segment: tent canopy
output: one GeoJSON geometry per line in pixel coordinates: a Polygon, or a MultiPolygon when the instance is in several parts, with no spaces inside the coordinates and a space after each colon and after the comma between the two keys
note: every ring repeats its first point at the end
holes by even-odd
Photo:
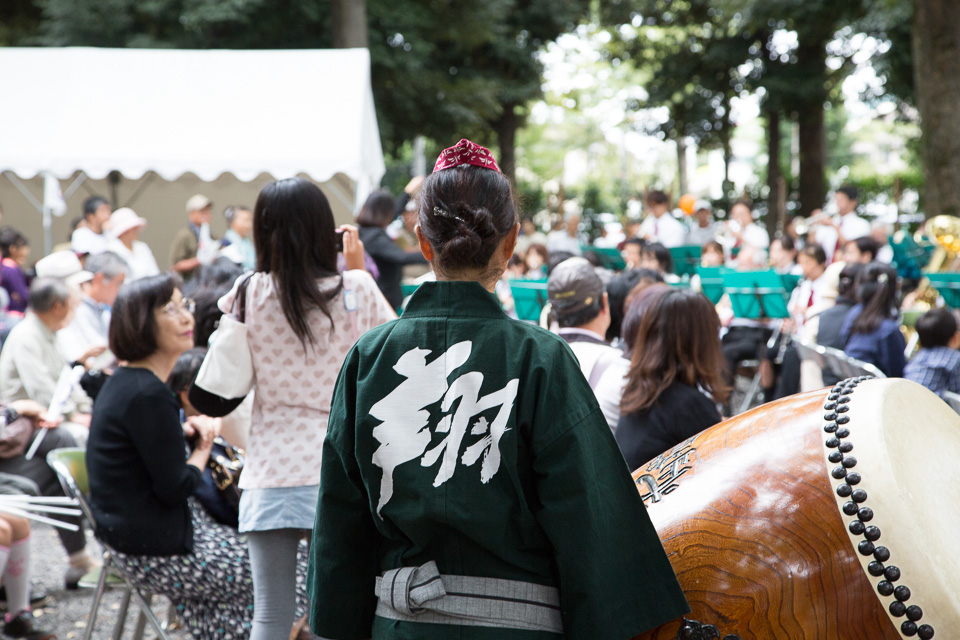
{"type": "Polygon", "coordinates": [[[46,171],[63,180],[80,170],[96,180],[115,170],[134,180],[151,170],[170,182],[189,172],[208,182],[228,172],[244,182],[266,173],[278,179],[304,173],[319,183],[328,181],[339,172],[356,182],[358,195],[379,183],[385,169],[371,90],[369,53],[366,49],[258,51],[67,48],[0,48],[0,82],[5,94],[0,103],[0,171],[10,171],[25,179],[46,171]]]}

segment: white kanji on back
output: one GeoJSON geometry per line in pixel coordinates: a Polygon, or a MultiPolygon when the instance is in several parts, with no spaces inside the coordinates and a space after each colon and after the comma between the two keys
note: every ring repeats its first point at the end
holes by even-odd
{"type": "Polygon", "coordinates": [[[448,385],[447,377],[466,362],[472,352],[472,342],[466,341],[454,345],[430,363],[426,363],[427,350],[414,348],[400,357],[393,369],[407,378],[385,397],[371,407],[370,415],[382,421],[373,431],[374,438],[381,443],[373,455],[373,463],[382,468],[381,491],[377,509],[378,514],[394,495],[393,471],[400,465],[421,457],[421,466],[428,467],[442,460],[433,486],[438,487],[451,478],[455,472],[458,458],[466,466],[472,466],[483,456],[479,477],[484,485],[497,473],[501,460],[499,446],[500,439],[506,431],[517,393],[519,380],[512,379],[501,389],[479,397],[484,377],[480,372],[467,372],[448,385]],[[430,430],[428,407],[443,399],[440,410],[445,413],[430,430]],[[469,428],[470,434],[484,437],[469,446],[461,457],[460,450],[469,428]],[[492,422],[481,416],[471,424],[471,420],[478,414],[500,406],[492,422]],[[427,452],[433,433],[447,434],[441,442],[427,452]],[[460,401],[454,413],[449,413],[458,397],[460,401]]]}

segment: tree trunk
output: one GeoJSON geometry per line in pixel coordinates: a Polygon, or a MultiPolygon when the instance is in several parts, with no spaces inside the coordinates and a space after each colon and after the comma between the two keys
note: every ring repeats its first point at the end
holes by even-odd
{"type": "Polygon", "coordinates": [[[956,72],[960,63],[960,4],[950,0],[915,0],[913,34],[913,56],[917,106],[921,117],[922,147],[925,183],[925,212],[928,217],[942,214],[960,217],[960,119],[957,115],[957,106],[960,102],[960,75],[956,72]]]}
{"type": "Polygon", "coordinates": [[[505,103],[500,118],[495,124],[500,152],[498,163],[502,173],[515,185],[516,181],[516,162],[515,158],[516,134],[520,124],[520,118],[516,111],[517,103],[505,103]]]}
{"type": "Polygon", "coordinates": [[[332,31],[332,44],[334,48],[368,48],[368,33],[365,0],[332,0],[331,5],[332,31]]]}
{"type": "Polygon", "coordinates": [[[780,113],[776,108],[767,109],[766,117],[767,121],[767,143],[768,163],[767,176],[768,196],[767,200],[768,210],[766,224],[767,230],[771,238],[776,234],[778,224],[782,217],[782,212],[780,211],[779,192],[782,175],[780,160],[781,139],[780,134],[780,113]]]}
{"type": "Polygon", "coordinates": [[[826,89],[826,46],[829,40],[825,35],[811,33],[807,42],[802,41],[797,49],[797,73],[805,78],[804,84],[805,94],[796,106],[799,134],[799,186],[800,214],[807,216],[814,210],[823,206],[826,196],[825,168],[826,164],[826,144],[824,106],[827,98],[826,89]]]}
{"type": "Polygon", "coordinates": [[[688,182],[686,157],[687,145],[684,136],[679,136],[676,141],[678,165],[678,173],[677,171],[679,195],[688,193],[688,182]]]}
{"type": "Polygon", "coordinates": [[[799,184],[800,214],[805,216],[814,210],[823,206],[826,198],[825,170],[826,158],[825,129],[823,103],[807,105],[798,115],[800,169],[799,184]]]}

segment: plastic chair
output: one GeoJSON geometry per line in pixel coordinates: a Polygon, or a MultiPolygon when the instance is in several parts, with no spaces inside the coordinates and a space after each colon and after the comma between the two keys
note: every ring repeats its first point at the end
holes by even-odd
{"type": "Polygon", "coordinates": [[[955,412],[960,413],[960,394],[948,391],[942,391],[942,397],[947,403],[955,412]]]}
{"type": "MultiPolygon", "coordinates": [[[[144,596],[134,584],[127,570],[111,548],[98,538],[103,551],[103,564],[100,574],[83,640],[91,640],[98,612],[106,587],[108,573],[113,570],[120,575],[125,585],[125,590],[118,613],[118,619],[114,627],[112,640],[121,640],[131,598],[135,598],[141,609],[134,640],[142,640],[145,622],[149,622],[160,640],[171,640],[150,607],[151,594],[144,596]]],[[[85,450],[77,448],[64,448],[51,451],[47,456],[47,462],[56,473],[66,493],[77,500],[85,517],[92,525],[94,521],[92,511],[87,498],[89,491],[89,482],[85,460],[85,450]]]]}

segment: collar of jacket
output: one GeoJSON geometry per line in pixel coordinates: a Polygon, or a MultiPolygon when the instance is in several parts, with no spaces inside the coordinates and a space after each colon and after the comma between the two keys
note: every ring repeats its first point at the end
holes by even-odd
{"type": "Polygon", "coordinates": [[[506,317],[496,296],[485,289],[478,282],[451,281],[423,282],[413,294],[401,317],[476,317],[501,319],[506,317]]]}

